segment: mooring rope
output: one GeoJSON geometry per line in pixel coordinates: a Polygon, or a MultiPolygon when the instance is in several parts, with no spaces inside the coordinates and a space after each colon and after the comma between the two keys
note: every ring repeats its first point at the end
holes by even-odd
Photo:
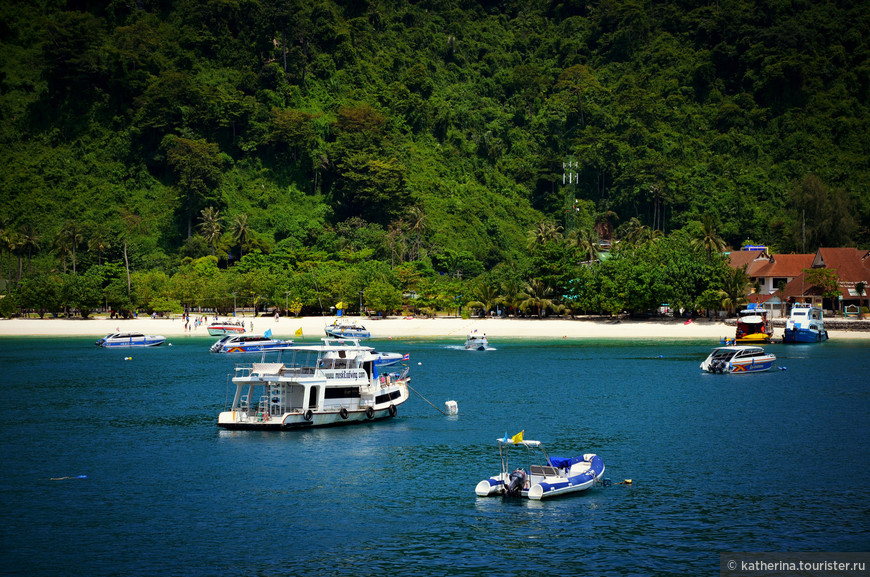
{"type": "Polygon", "coordinates": [[[431,402],[418,392],[409,385],[407,385],[410,390],[417,394],[425,401],[435,408],[444,415],[448,415],[446,413],[433,404],[431,402]]]}

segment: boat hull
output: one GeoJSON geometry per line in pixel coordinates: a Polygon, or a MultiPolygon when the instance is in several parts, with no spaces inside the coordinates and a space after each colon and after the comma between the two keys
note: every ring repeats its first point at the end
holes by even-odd
{"type": "Polygon", "coordinates": [[[306,416],[306,413],[288,413],[276,416],[262,415],[253,421],[242,421],[238,411],[227,411],[219,414],[218,426],[230,430],[285,430],[339,426],[360,424],[392,418],[398,414],[398,405],[393,403],[392,408],[388,407],[372,411],[370,417],[365,410],[348,410],[345,414],[338,411],[311,412],[310,416],[306,416]],[[341,415],[346,414],[346,418],[341,415]]]}
{"type": "Polygon", "coordinates": [[[132,348],[153,347],[161,345],[166,341],[165,337],[154,337],[136,341],[107,341],[101,338],[96,344],[101,347],[106,348],[132,348]]]}
{"type": "Polygon", "coordinates": [[[786,328],[783,337],[783,343],[813,343],[822,342],[828,339],[827,331],[824,330],[818,331],[807,329],[792,329],[786,328]]]}
{"type": "Polygon", "coordinates": [[[765,333],[752,333],[754,334],[745,335],[735,338],[736,342],[742,344],[767,344],[771,342],[772,335],[765,333]]]}
{"type": "Polygon", "coordinates": [[[340,339],[357,338],[370,338],[371,334],[368,330],[349,329],[333,328],[329,327],[325,329],[326,336],[340,339]]]}
{"type": "Polygon", "coordinates": [[[245,332],[244,328],[240,326],[225,326],[213,327],[209,326],[207,330],[210,336],[224,336],[236,334],[241,334],[245,332]]]}
{"type": "Polygon", "coordinates": [[[287,343],[280,343],[265,345],[236,345],[223,347],[218,350],[214,350],[213,352],[222,353],[255,353],[273,350],[278,350],[286,348],[292,344],[289,340],[287,343]]]}

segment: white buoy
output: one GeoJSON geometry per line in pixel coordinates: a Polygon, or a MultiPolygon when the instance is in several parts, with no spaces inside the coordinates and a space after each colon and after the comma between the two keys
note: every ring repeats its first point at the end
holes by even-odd
{"type": "Polygon", "coordinates": [[[454,415],[458,414],[458,406],[455,400],[449,400],[445,402],[445,406],[449,415],[454,415]]]}

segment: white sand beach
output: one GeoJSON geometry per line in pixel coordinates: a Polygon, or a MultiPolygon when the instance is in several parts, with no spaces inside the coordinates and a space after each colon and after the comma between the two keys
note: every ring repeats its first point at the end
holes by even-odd
{"type": "MultiPolygon", "coordinates": [[[[360,319],[375,339],[426,338],[455,338],[463,341],[469,332],[476,329],[490,337],[518,338],[611,339],[708,339],[717,341],[725,337],[734,337],[735,327],[722,322],[700,319],[687,323],[678,319],[664,320],[514,319],[510,318],[461,319],[457,317],[419,318],[390,317],[385,319],[360,319]]],[[[100,318],[88,319],[47,319],[30,318],[0,319],[0,336],[87,336],[100,337],[115,332],[137,332],[175,337],[184,335],[207,336],[206,323],[194,329],[192,321],[185,330],[185,322],[180,318],[167,319],[144,317],[129,320],[100,318]]],[[[316,340],[325,336],[324,327],[336,317],[281,317],[277,321],[272,317],[249,317],[240,317],[249,331],[253,322],[253,333],[261,333],[271,329],[273,336],[298,340],[297,331],[301,328],[304,341],[316,340]]],[[[839,330],[829,325],[828,330],[832,340],[863,339],[870,341],[870,330],[839,330]]],[[[782,337],[782,328],[777,328],[773,336],[782,337]]]]}

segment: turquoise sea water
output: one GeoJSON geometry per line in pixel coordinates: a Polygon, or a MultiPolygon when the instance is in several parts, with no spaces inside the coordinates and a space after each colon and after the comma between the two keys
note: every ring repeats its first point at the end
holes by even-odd
{"type": "Polygon", "coordinates": [[[99,350],[90,339],[0,338],[2,476],[0,482],[2,573],[35,576],[80,575],[525,575],[535,571],[571,575],[718,575],[719,551],[869,551],[870,544],[870,342],[830,342],[819,345],[770,346],[784,369],[756,375],[703,375],[697,366],[717,343],[492,340],[489,352],[462,351],[462,341],[410,340],[373,341],[380,349],[409,353],[413,388],[441,409],[448,398],[458,401],[460,415],[445,417],[415,393],[391,421],[339,428],[276,433],[222,431],[214,423],[226,400],[228,375],[238,358],[207,353],[211,338],[179,337],[169,346],[135,351],[99,350]],[[475,497],[475,483],[499,471],[495,439],[521,430],[560,457],[594,451],[602,456],[613,485],[541,503],[475,497]]]}

